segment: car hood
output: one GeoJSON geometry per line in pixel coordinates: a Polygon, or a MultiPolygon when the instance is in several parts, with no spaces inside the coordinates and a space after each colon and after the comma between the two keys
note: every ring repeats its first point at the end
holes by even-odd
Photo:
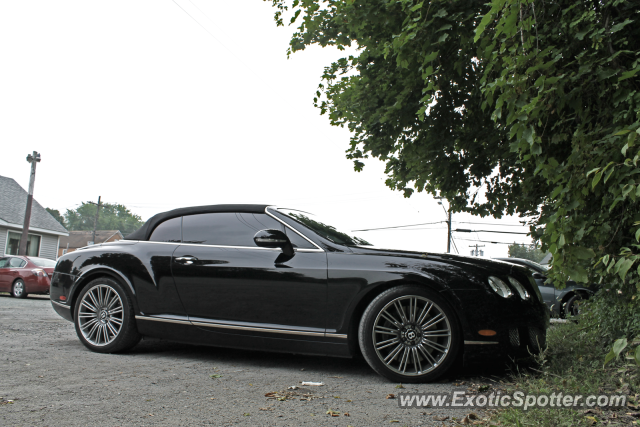
{"type": "Polygon", "coordinates": [[[522,267],[509,263],[486,258],[455,255],[451,254],[434,253],[380,248],[371,246],[351,246],[350,249],[357,254],[385,256],[414,259],[448,265],[462,269],[479,271],[483,271],[492,274],[508,274],[515,270],[528,275],[528,270],[522,267]]]}

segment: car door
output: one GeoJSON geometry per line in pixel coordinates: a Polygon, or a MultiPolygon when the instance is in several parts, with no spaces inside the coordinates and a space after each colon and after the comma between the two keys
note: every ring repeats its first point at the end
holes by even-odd
{"type": "MultiPolygon", "coordinates": [[[[10,257],[8,263],[9,267],[5,275],[8,288],[10,289],[13,283],[17,278],[22,277],[25,282],[31,281],[29,276],[24,277],[23,271],[21,269],[26,266],[27,262],[24,259],[16,257],[10,257]]],[[[26,282],[25,285],[29,285],[26,282]]]]}
{"type": "Polygon", "coordinates": [[[182,245],[173,253],[172,270],[178,292],[192,322],[204,327],[209,322],[225,325],[227,333],[233,330],[259,331],[260,327],[305,331],[311,334],[324,332],[327,297],[327,264],[325,251],[315,247],[311,249],[297,248],[292,258],[282,262],[282,250],[258,247],[253,240],[254,234],[263,229],[284,229],[282,224],[266,214],[238,213],[209,213],[183,217],[182,234],[182,245]]]}
{"type": "Polygon", "coordinates": [[[9,257],[5,257],[0,259],[0,291],[8,292],[9,290],[8,276],[9,270],[9,257]]]}

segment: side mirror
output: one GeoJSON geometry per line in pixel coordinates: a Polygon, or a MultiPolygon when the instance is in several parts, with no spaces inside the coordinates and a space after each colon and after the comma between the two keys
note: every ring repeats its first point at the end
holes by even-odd
{"type": "Polygon", "coordinates": [[[254,241],[257,246],[268,248],[282,248],[283,254],[290,258],[294,256],[294,252],[292,243],[285,233],[279,230],[269,229],[265,229],[257,232],[254,236],[254,241]]]}
{"type": "Polygon", "coordinates": [[[540,280],[544,280],[547,278],[543,274],[536,272],[532,275],[534,279],[540,280]]]}

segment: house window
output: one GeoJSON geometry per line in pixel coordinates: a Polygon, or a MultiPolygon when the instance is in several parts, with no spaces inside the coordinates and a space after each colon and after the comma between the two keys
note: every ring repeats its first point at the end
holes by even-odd
{"type": "MultiPolygon", "coordinates": [[[[18,255],[20,240],[23,233],[11,232],[11,230],[8,234],[6,249],[6,255],[18,255]]],[[[36,235],[29,234],[27,241],[27,256],[32,256],[37,257],[39,253],[41,237],[36,235]]]]}

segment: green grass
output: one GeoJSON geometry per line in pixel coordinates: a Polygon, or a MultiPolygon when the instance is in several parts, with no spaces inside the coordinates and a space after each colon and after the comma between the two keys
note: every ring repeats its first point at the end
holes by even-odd
{"type": "MultiPolygon", "coordinates": [[[[548,331],[547,339],[548,347],[544,353],[536,357],[535,363],[528,368],[515,368],[508,389],[512,391],[519,390],[527,394],[536,394],[558,392],[587,396],[594,394],[625,393],[638,404],[634,397],[638,391],[638,368],[632,361],[621,358],[603,368],[604,357],[609,350],[600,343],[597,333],[592,329],[581,324],[569,323],[553,325],[548,331]]],[[[628,412],[638,412],[638,409],[624,408],[615,413],[607,410],[584,413],[589,408],[579,408],[575,409],[546,407],[526,410],[511,408],[498,411],[491,417],[489,424],[494,425],[566,427],[575,426],[608,425],[635,425],[634,421],[640,419],[627,416],[628,412]]]]}

